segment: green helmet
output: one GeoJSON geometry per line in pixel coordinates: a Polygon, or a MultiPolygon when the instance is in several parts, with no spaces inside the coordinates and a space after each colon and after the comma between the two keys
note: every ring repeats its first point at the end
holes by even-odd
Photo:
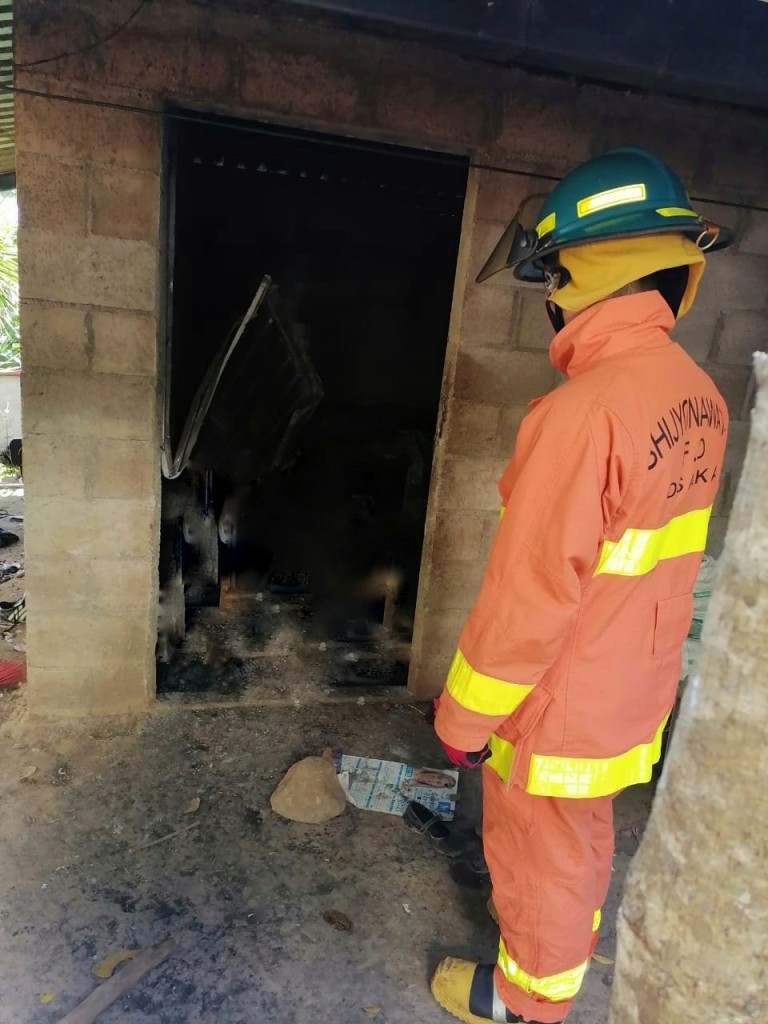
{"type": "Polygon", "coordinates": [[[597,241],[657,234],[682,234],[690,238],[703,250],[723,249],[732,243],[733,235],[729,229],[712,224],[693,210],[682,182],[656,156],[642,148],[626,147],[613,150],[589,161],[568,174],[547,196],[531,196],[525,200],[477,278],[479,283],[503,269],[512,268],[518,280],[544,282],[547,264],[558,250],[597,241]]]}

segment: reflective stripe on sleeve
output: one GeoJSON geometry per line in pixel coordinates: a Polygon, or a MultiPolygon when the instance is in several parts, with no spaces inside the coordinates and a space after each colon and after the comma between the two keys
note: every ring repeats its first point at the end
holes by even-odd
{"type": "Polygon", "coordinates": [[[447,690],[458,703],[468,710],[491,716],[509,715],[518,707],[533,688],[533,686],[506,681],[476,672],[459,649],[455,654],[447,680],[447,690]]]}
{"type": "Polygon", "coordinates": [[[645,575],[655,569],[660,561],[704,551],[712,507],[692,511],[673,518],[663,527],[651,530],[627,529],[618,541],[605,541],[602,546],[598,563],[593,575],[607,574],[627,576],[645,575]]]}
{"type": "Polygon", "coordinates": [[[549,977],[537,978],[524,971],[508,954],[503,938],[499,945],[498,965],[507,980],[527,994],[535,994],[553,1002],[559,1002],[573,999],[579,991],[589,964],[588,960],[574,968],[549,977]]]}
{"type": "MultiPolygon", "coordinates": [[[[629,786],[650,781],[653,766],[660,758],[663,732],[669,716],[666,715],[651,742],[638,745],[617,756],[605,758],[576,758],[533,754],[531,758],[526,791],[534,795],[564,798],[589,798],[609,795],[629,786]]],[[[510,777],[514,753],[514,745],[495,734],[488,741],[493,756],[486,762],[506,784],[510,777]]]]}

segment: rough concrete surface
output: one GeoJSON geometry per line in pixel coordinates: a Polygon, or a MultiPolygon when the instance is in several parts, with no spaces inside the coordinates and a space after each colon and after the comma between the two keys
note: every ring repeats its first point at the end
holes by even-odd
{"type": "MultiPolygon", "coordinates": [[[[455,885],[446,862],[397,818],[348,808],[340,818],[319,827],[282,821],[269,811],[269,796],[289,764],[330,744],[354,753],[441,764],[438,743],[419,708],[372,703],[193,711],[168,708],[142,718],[62,725],[25,722],[23,693],[0,692],[0,795],[3,805],[0,858],[4,866],[0,910],[0,1024],[40,1024],[61,1019],[95,987],[94,963],[124,948],[146,948],[173,936],[183,948],[99,1017],[100,1022],[140,1024],[326,1024],[448,1024],[449,1019],[428,994],[428,977],[442,955],[493,958],[498,935],[485,909],[485,892],[455,885]],[[352,933],[336,931],[322,917],[335,910],[352,920],[352,933]],[[192,823],[196,827],[158,845],[135,849],[192,823]],[[196,813],[184,813],[196,796],[201,802],[196,813]]],[[[599,952],[612,956],[618,892],[648,812],[649,789],[630,790],[620,801],[614,884],[606,910],[599,952]]],[[[606,1024],[611,965],[593,963],[570,1024],[606,1024]]],[[[478,820],[478,776],[464,773],[460,786],[462,815],[478,820]]]]}

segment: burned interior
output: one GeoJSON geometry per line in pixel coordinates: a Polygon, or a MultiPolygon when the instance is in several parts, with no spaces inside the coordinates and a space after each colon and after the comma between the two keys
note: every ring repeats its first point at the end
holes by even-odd
{"type": "Polygon", "coordinates": [[[169,236],[166,384],[158,651],[158,688],[168,691],[239,691],[248,683],[264,686],[292,669],[311,685],[371,686],[406,683],[433,450],[467,171],[465,162],[446,156],[175,112],[169,116],[168,192],[169,236]]]}

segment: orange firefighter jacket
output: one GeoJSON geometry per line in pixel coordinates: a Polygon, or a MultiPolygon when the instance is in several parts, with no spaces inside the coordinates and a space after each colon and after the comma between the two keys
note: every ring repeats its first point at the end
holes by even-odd
{"type": "Polygon", "coordinates": [[[503,514],[477,602],[463,631],[436,718],[437,734],[452,747],[476,752],[489,741],[493,755],[489,763],[506,782],[535,794],[558,797],[596,797],[648,779],[660,754],[662,731],[677,696],[682,646],[692,619],[692,592],[706,542],[708,525],[722,470],[729,421],[725,402],[709,378],[669,336],[674,316],[656,291],[604,300],[576,317],[554,337],[549,358],[570,379],[534,404],[520,429],[514,454],[500,482],[503,514]]]}

